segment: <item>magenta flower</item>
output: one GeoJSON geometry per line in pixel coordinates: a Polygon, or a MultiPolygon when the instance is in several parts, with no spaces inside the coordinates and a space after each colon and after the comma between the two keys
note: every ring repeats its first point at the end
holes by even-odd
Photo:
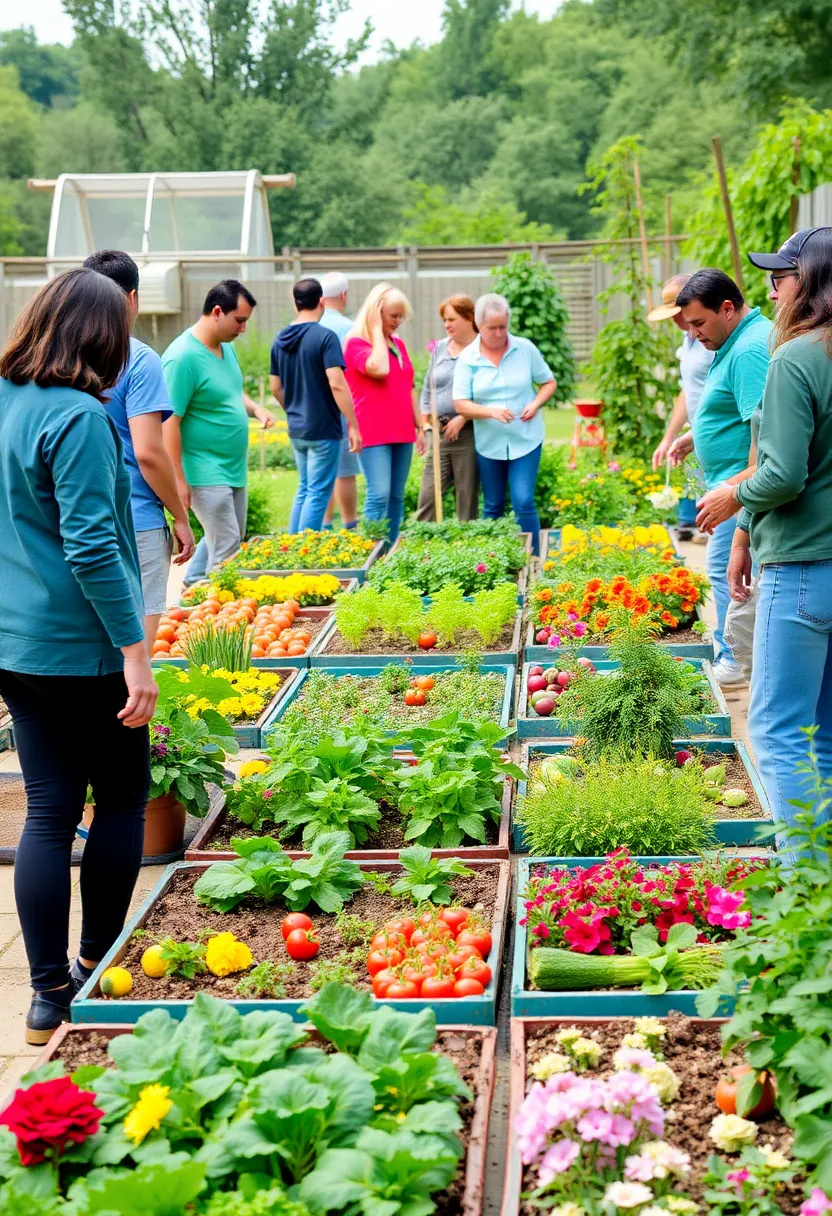
{"type": "Polygon", "coordinates": [[[579,1145],[572,1140],[562,1139],[555,1142],[544,1154],[539,1164],[538,1181],[540,1186],[548,1185],[556,1175],[564,1173],[570,1168],[580,1153],[579,1145]]]}
{"type": "Polygon", "coordinates": [[[582,637],[586,634],[587,630],[586,624],[584,622],[578,621],[573,625],[573,634],[577,637],[582,637]]]}
{"type": "Polygon", "coordinates": [[[823,1216],[823,1213],[832,1210],[832,1202],[821,1188],[813,1188],[810,1198],[803,1203],[800,1209],[800,1216],[823,1216]]]}
{"type": "Polygon", "coordinates": [[[555,649],[561,645],[562,640],[560,634],[553,634],[548,640],[547,644],[547,648],[551,649],[555,649]]]}
{"type": "Polygon", "coordinates": [[[264,790],[263,793],[263,799],[270,799],[273,795],[273,790],[264,790]]]}
{"type": "Polygon", "coordinates": [[[567,619],[573,622],[579,620],[577,613],[570,611],[567,615],[567,619]]]}
{"type": "Polygon", "coordinates": [[[476,573],[487,573],[487,568],[486,564],[481,562],[476,565],[476,573]]]}
{"type": "Polygon", "coordinates": [[[722,887],[712,885],[708,883],[705,889],[708,905],[706,919],[709,924],[731,930],[747,928],[751,921],[751,915],[749,911],[741,912],[737,911],[746,898],[742,892],[730,892],[722,887]]]}
{"type": "Polygon", "coordinates": [[[608,463],[607,467],[609,472],[616,473],[621,472],[621,467],[618,462],[613,460],[608,463]]]}
{"type": "Polygon", "coordinates": [[[751,1175],[748,1169],[744,1167],[728,1173],[726,1176],[727,1181],[734,1185],[740,1194],[743,1187],[750,1179],[751,1175]]]}

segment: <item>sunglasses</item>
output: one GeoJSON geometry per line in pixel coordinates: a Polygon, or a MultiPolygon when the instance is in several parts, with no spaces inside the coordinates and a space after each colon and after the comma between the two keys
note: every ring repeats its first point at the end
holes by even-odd
{"type": "Polygon", "coordinates": [[[794,277],[798,277],[798,270],[777,274],[773,273],[769,276],[771,284],[773,290],[777,291],[779,282],[785,278],[794,277]]]}

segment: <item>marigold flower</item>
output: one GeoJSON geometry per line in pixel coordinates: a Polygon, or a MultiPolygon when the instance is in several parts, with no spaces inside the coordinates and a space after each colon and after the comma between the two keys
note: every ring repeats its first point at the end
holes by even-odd
{"type": "Polygon", "coordinates": [[[173,1106],[172,1101],[168,1097],[170,1090],[169,1086],[154,1083],[143,1088],[140,1092],[138,1101],[125,1119],[123,1127],[125,1136],[136,1145],[141,1144],[152,1130],[159,1130],[162,1122],[173,1106]]]}
{"type": "Polygon", "coordinates": [[[207,943],[205,959],[206,965],[213,974],[222,977],[244,970],[251,966],[253,958],[250,948],[244,943],[237,941],[233,933],[225,932],[212,937],[207,943]]]}

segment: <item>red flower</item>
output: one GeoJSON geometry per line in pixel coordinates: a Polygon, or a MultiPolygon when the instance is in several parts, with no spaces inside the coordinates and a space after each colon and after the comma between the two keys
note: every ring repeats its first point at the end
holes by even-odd
{"type": "Polygon", "coordinates": [[[94,1095],[79,1088],[66,1076],[47,1081],[35,1083],[27,1089],[17,1091],[11,1103],[0,1116],[0,1124],[7,1126],[16,1137],[22,1166],[38,1165],[50,1156],[57,1157],[71,1144],[80,1144],[98,1131],[103,1112],[94,1105],[94,1095]]]}

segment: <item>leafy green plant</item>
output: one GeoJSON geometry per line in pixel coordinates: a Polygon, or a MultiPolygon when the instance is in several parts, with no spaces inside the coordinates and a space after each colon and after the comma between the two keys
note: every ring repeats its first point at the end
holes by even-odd
{"type": "Polygon", "coordinates": [[[728,1164],[715,1154],[710,1156],[702,1182],[705,1189],[703,1195],[711,1216],[782,1216],[782,1209],[778,1200],[778,1192],[795,1177],[796,1170],[791,1166],[772,1165],[767,1154],[753,1146],[748,1146],[728,1164]]]}
{"type": "Polygon", "coordinates": [[[470,877],[474,872],[458,858],[434,858],[428,848],[418,845],[401,850],[398,859],[405,872],[392,887],[391,892],[394,896],[406,896],[418,904],[427,902],[445,905],[452,903],[453,893],[451,882],[453,877],[470,877]]]}
{"type": "Polygon", "coordinates": [[[517,613],[517,589],[514,584],[502,583],[493,588],[479,592],[473,598],[471,609],[471,625],[480,636],[485,647],[493,646],[506,626],[514,619],[517,613]]]}
{"type": "Polygon", "coordinates": [[[167,975],[178,975],[191,980],[198,974],[202,974],[207,970],[205,962],[206,946],[201,942],[177,942],[169,936],[159,942],[160,952],[160,958],[167,962],[167,975]]]}
{"type": "Polygon", "coordinates": [[[388,875],[377,871],[369,870],[364,872],[365,885],[370,886],[378,895],[387,895],[392,893],[393,889],[393,885],[390,881],[388,875]]]}
{"type": "Polygon", "coordinates": [[[240,839],[232,838],[231,845],[240,860],[215,863],[203,872],[192,889],[199,902],[219,912],[230,912],[250,895],[270,904],[281,901],[294,912],[315,904],[322,912],[337,913],[343,905],[363,884],[363,876],[357,863],[343,859],[349,845],[349,835],[344,831],[317,837],[313,844],[309,858],[292,861],[272,837],[240,839]]]}
{"type": "MultiPolygon", "coordinates": [[[[449,583],[436,591],[426,614],[426,624],[435,629],[440,643],[452,645],[456,643],[458,633],[476,623],[476,619],[471,609],[471,605],[465,600],[462,589],[457,583],[449,583]]],[[[515,590],[514,585],[509,585],[515,590]]]]}
{"type": "Polygon", "coordinates": [[[247,671],[251,665],[252,633],[249,626],[243,622],[215,624],[212,618],[198,628],[191,628],[182,644],[185,656],[193,667],[199,668],[206,666],[211,670],[222,669],[229,672],[247,671]]]}
{"type": "Polygon", "coordinates": [[[809,757],[799,770],[807,785],[807,798],[793,803],[796,809],[793,825],[776,824],[781,857],[788,858],[788,867],[774,866],[754,872],[740,884],[750,909],[750,923],[725,950],[724,967],[713,990],[698,998],[697,1010],[703,1017],[712,1017],[725,997],[735,998],[734,1014],[722,1030],[725,1049],[744,1047],[747,1060],[755,1070],[769,1070],[775,1078],[778,1110],[795,1132],[794,1154],[809,1170],[812,1184],[832,1192],[832,817],[832,782],[820,774],[814,742],[815,728],[809,728],[809,757]]]}
{"type": "Polygon", "coordinates": [[[259,1189],[260,1179],[242,1178],[240,1190],[215,1192],[204,1206],[200,1204],[196,1210],[202,1216],[310,1216],[309,1210],[302,1204],[289,1198],[287,1193],[281,1186],[272,1186],[267,1190],[259,1189]]]}
{"type": "Polygon", "coordinates": [[[603,673],[580,672],[558,700],[558,717],[574,726],[575,732],[585,740],[585,754],[592,758],[639,755],[667,758],[673,753],[673,740],[681,734],[685,716],[698,712],[702,705],[704,676],[689,665],[678,662],[672,654],[656,645],[649,624],[623,617],[609,648],[610,658],[619,662],[617,669],[603,673]]]}
{"type": "Polygon", "coordinates": [[[534,342],[551,369],[557,381],[557,388],[553,403],[564,403],[572,400],[576,385],[576,370],[572,347],[568,334],[569,314],[553,273],[544,263],[533,259],[528,252],[516,252],[503,265],[491,271],[493,290],[506,297],[511,307],[511,331],[534,342]]]}
{"type": "Polygon", "coordinates": [[[369,920],[363,920],[356,915],[340,911],[336,918],[335,927],[346,947],[363,947],[368,945],[376,930],[376,924],[369,920]]]}
{"type": "Polygon", "coordinates": [[[436,534],[429,536],[422,532],[403,535],[395,551],[373,567],[367,579],[372,586],[383,588],[402,583],[424,596],[434,596],[449,584],[457,584],[465,595],[493,587],[502,582],[516,581],[516,575],[525,566],[527,554],[516,525],[513,532],[503,531],[486,535],[464,532],[448,540],[436,534]]]}
{"type": "Polygon", "coordinates": [[[342,951],[334,958],[325,958],[317,959],[310,964],[310,987],[313,992],[317,992],[330,983],[355,985],[357,975],[356,967],[349,952],[342,951]]]}
{"type": "Polygon", "coordinates": [[[283,999],[286,995],[285,981],[296,971],[294,963],[277,963],[269,959],[253,967],[238,983],[235,992],[245,999],[283,999]]]}
{"type": "Polygon", "coordinates": [[[557,756],[544,760],[530,775],[525,796],[517,806],[516,821],[523,826],[527,847],[532,855],[561,857],[604,856],[624,846],[635,856],[683,856],[697,853],[716,844],[714,818],[701,763],[693,758],[681,768],[651,759],[614,757],[608,760],[582,762],[578,753],[578,760],[557,756]],[[566,761],[572,760],[573,770],[566,761]]]}
{"type": "Polygon", "coordinates": [[[383,691],[392,694],[404,692],[410,684],[410,671],[402,664],[393,662],[385,665],[379,676],[379,684],[383,691]]]}

